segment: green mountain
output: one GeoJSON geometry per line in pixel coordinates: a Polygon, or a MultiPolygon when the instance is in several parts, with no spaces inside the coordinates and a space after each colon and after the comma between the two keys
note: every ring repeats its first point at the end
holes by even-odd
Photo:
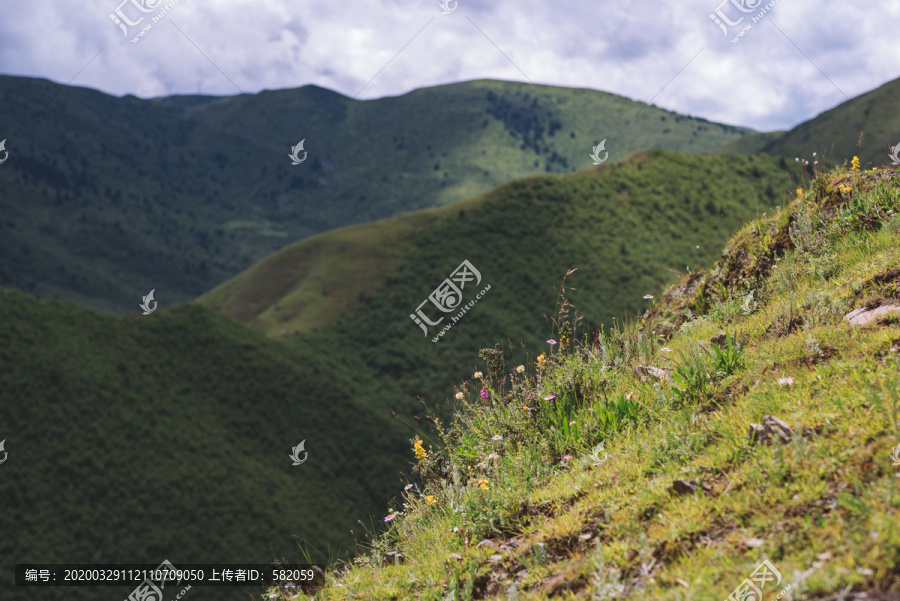
{"type": "MultiPolygon", "coordinates": [[[[552,280],[574,265],[592,274],[579,290],[591,298],[581,307],[597,324],[634,311],[638,306],[634,300],[668,282],[675,274],[715,259],[726,236],[744,220],[777,204],[792,186],[786,160],[755,156],[694,157],[657,151],[635,153],[617,165],[601,165],[583,173],[564,176],[537,176],[517,181],[447,207],[416,212],[380,222],[333,231],[288,246],[202,296],[197,302],[279,338],[330,324],[359,305],[388,293],[405,307],[428,292],[428,281],[440,282],[454,266],[467,257],[473,264],[492,265],[504,287],[522,296],[534,296],[533,282],[552,280]]],[[[538,293],[545,302],[551,301],[554,291],[547,286],[538,293]]]]}
{"type": "Polygon", "coordinates": [[[797,126],[788,132],[762,146],[761,152],[793,158],[802,158],[813,162],[811,154],[815,151],[822,160],[819,168],[824,170],[826,159],[829,164],[849,164],[853,156],[858,156],[863,168],[882,165],[889,161],[890,148],[900,143],[900,79],[895,79],[873,90],[853,98],[797,126]],[[862,149],[857,145],[862,131],[862,149]]]}
{"type": "Polygon", "coordinates": [[[592,147],[604,139],[612,163],[639,149],[654,148],[701,154],[741,138],[751,131],[682,115],[600,91],[483,80],[422,89],[396,97],[360,101],[314,86],[225,97],[181,96],[144,100],[129,96],[118,98],[88,89],[58,85],[45,80],[0,75],[0,138],[5,139],[10,158],[0,167],[0,253],[7,258],[0,267],[0,285],[71,301],[114,314],[134,313],[139,299],[153,288],[162,307],[191,300],[290,243],[326,231],[456,202],[522,176],[543,173],[567,173],[590,166],[592,147]],[[302,139],[306,160],[295,166],[287,155],[302,139]]]}
{"type": "MultiPolygon", "coordinates": [[[[542,313],[553,303],[566,270],[578,268],[566,281],[587,330],[646,308],[645,294],[654,294],[686,269],[709,265],[740,224],[782,202],[794,187],[786,161],[763,156],[692,156],[650,150],[576,175],[537,176],[515,181],[462,203],[322,235],[294,245],[235,279],[252,278],[252,285],[228,285],[197,303],[126,317],[111,316],[52,300],[39,300],[15,291],[0,293],[0,414],[9,460],[0,467],[0,494],[8,509],[0,514],[0,568],[10,570],[15,562],[43,561],[128,562],[268,561],[277,556],[296,560],[298,538],[316,557],[359,537],[371,514],[379,521],[400,494],[411,462],[410,441],[416,434],[437,447],[424,422],[429,415],[448,415],[447,391],[485,365],[472,361],[478,350],[505,340],[528,341],[510,352],[512,358],[538,354],[553,329],[542,313]],[[339,291],[353,301],[336,313],[311,303],[320,318],[315,330],[297,314],[282,324],[271,314],[259,320],[249,311],[238,316],[261,332],[203,306],[240,307],[227,296],[258,292],[258,309],[285,307],[328,291],[324,280],[351,281],[358,272],[357,285],[339,291]],[[480,273],[480,281],[459,282],[468,311],[440,337],[433,326],[426,337],[410,317],[419,308],[433,321],[440,313],[427,297],[465,261],[480,273]],[[303,439],[310,459],[292,467],[289,451],[303,439]],[[368,228],[383,238],[358,233],[368,228]]],[[[78,599],[104,599],[108,589],[78,589],[78,599]]],[[[33,598],[31,591],[16,589],[9,599],[33,598]]],[[[54,589],[41,598],[62,599],[66,589],[54,589]]]]}

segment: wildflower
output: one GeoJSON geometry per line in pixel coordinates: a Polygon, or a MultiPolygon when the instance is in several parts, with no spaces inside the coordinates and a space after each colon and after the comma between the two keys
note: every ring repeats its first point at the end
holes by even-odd
{"type": "Polygon", "coordinates": [[[284,585],[285,588],[296,588],[296,586],[294,583],[290,582],[289,582],[284,585]]]}
{"type": "Polygon", "coordinates": [[[487,491],[489,488],[488,483],[489,485],[489,480],[485,478],[479,478],[476,482],[482,490],[487,491]]]}
{"type": "Polygon", "coordinates": [[[668,353],[673,352],[672,349],[671,349],[667,347],[663,347],[661,350],[662,352],[666,352],[668,353]]]}
{"type": "Polygon", "coordinates": [[[796,157],[795,158],[795,162],[799,162],[800,159],[796,157]]]}
{"type": "Polygon", "coordinates": [[[797,188],[796,191],[797,198],[802,197],[803,193],[803,189],[801,188],[797,188]]]}
{"type": "Polygon", "coordinates": [[[267,597],[271,599],[276,597],[278,595],[274,594],[272,594],[267,597]]]}
{"type": "Polygon", "coordinates": [[[393,520],[398,514],[396,513],[392,513],[390,514],[384,518],[384,522],[389,522],[393,520]]]}
{"type": "Polygon", "coordinates": [[[482,388],[480,392],[480,395],[482,399],[488,399],[489,397],[488,391],[486,389],[482,388]]]}
{"type": "Polygon", "coordinates": [[[424,498],[427,504],[429,505],[433,505],[437,503],[433,495],[426,495],[424,498]]]}
{"type": "Polygon", "coordinates": [[[531,411],[532,409],[526,405],[527,406],[522,406],[522,409],[526,411],[531,411]]]}
{"type": "Polygon", "coordinates": [[[417,435],[414,440],[414,451],[417,459],[422,460],[427,459],[428,453],[424,450],[423,446],[423,442],[417,435]]]}
{"type": "Polygon", "coordinates": [[[552,346],[557,344],[557,341],[553,339],[549,339],[549,340],[545,341],[552,346]]]}
{"type": "Polygon", "coordinates": [[[503,436],[499,435],[494,435],[491,439],[495,441],[499,441],[503,440],[503,436]]]}
{"type": "Polygon", "coordinates": [[[483,376],[482,372],[480,371],[478,371],[474,373],[473,377],[477,379],[481,379],[483,376]]]}
{"type": "Polygon", "coordinates": [[[452,532],[456,533],[460,530],[459,529],[458,527],[454,527],[452,530],[452,532]]]}
{"type": "Polygon", "coordinates": [[[779,385],[792,385],[794,382],[792,378],[791,377],[788,377],[784,378],[779,378],[778,381],[779,385]]]}
{"type": "Polygon", "coordinates": [[[464,397],[464,393],[460,391],[461,392],[457,392],[455,395],[456,400],[462,400],[464,397]]]}
{"type": "Polygon", "coordinates": [[[556,397],[556,395],[555,394],[551,394],[545,397],[544,398],[545,401],[549,401],[555,399],[556,397]]]}
{"type": "Polygon", "coordinates": [[[545,356],[542,352],[536,359],[539,366],[542,366],[545,359],[545,356]]]}
{"type": "Polygon", "coordinates": [[[818,155],[816,154],[818,153],[814,152],[813,151],[812,155],[814,158],[818,155]]]}
{"type": "Polygon", "coordinates": [[[572,459],[572,456],[568,454],[561,458],[565,461],[569,461],[568,460],[572,459]]]}
{"type": "Polygon", "coordinates": [[[491,453],[486,456],[486,460],[495,459],[499,459],[499,455],[495,453],[491,453]]]}
{"type": "Polygon", "coordinates": [[[655,297],[651,295],[645,295],[643,296],[644,300],[651,300],[655,297]]]}
{"type": "Polygon", "coordinates": [[[516,367],[516,371],[519,373],[524,373],[525,369],[524,365],[520,365],[516,367]]]}
{"type": "Polygon", "coordinates": [[[859,160],[858,156],[854,156],[851,163],[853,171],[858,172],[859,170],[859,160]]]}
{"type": "Polygon", "coordinates": [[[407,491],[413,488],[414,484],[410,483],[411,484],[407,484],[404,488],[404,491],[407,491]]]}

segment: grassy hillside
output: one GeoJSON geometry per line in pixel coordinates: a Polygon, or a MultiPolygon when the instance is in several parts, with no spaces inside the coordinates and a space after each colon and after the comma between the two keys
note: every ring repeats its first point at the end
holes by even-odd
{"type": "MultiPolygon", "coordinates": [[[[411,485],[386,512],[386,528],[361,557],[333,573],[316,599],[724,599],[750,577],[765,558],[770,564],[769,581],[757,579],[765,599],[825,599],[842,592],[852,599],[895,599],[900,593],[900,498],[897,491],[898,460],[892,463],[891,450],[899,444],[898,405],[900,398],[900,172],[835,172],[819,175],[789,205],[742,228],[711,270],[688,275],[667,291],[639,321],[602,330],[594,343],[564,303],[549,342],[542,336],[522,339],[532,354],[518,366],[504,350],[483,352],[466,378],[434,395],[455,403],[455,420],[410,442],[409,456],[417,461],[411,485]],[[851,325],[844,316],[853,309],[884,311],[865,325],[851,325]]],[[[265,599],[287,599],[285,591],[273,590],[265,599]]]]}
{"type": "MultiPolygon", "coordinates": [[[[783,136],[772,141],[762,147],[761,151],[768,154],[804,158],[812,162],[811,154],[816,151],[820,159],[824,156],[829,164],[848,165],[853,156],[858,156],[863,168],[884,164],[888,159],[890,148],[900,142],[900,78],[885,84],[876,89],[851,99],[794,128],[783,136]],[[861,131],[864,135],[862,149],[856,145],[861,131]]],[[[820,167],[827,163],[822,159],[820,167]]]]}
{"type": "Polygon", "coordinates": [[[0,169],[0,252],[6,259],[0,267],[0,286],[67,300],[119,315],[133,312],[139,299],[153,288],[162,307],[191,300],[290,243],[324,231],[458,201],[519,177],[537,173],[563,173],[589,166],[592,145],[606,138],[611,162],[637,150],[654,147],[689,153],[703,153],[744,136],[749,130],[687,117],[605,92],[482,80],[419,90],[397,97],[360,101],[314,86],[227,97],[185,96],[148,100],[112,97],[93,90],[58,85],[45,80],[0,76],[0,130],[10,156],[0,169]],[[304,139],[307,159],[294,167],[287,154],[304,139]]]}
{"type": "MultiPolygon", "coordinates": [[[[538,176],[506,184],[490,192],[442,208],[413,213],[368,225],[330,232],[289,246],[198,299],[200,304],[225,313],[272,336],[282,337],[323,327],[362,302],[388,298],[382,319],[396,319],[401,325],[411,312],[464,258],[469,260],[519,305],[537,309],[552,299],[552,287],[538,285],[577,264],[587,279],[579,286],[583,310],[596,324],[635,311],[643,294],[671,281],[673,274],[713,261],[730,233],[751,217],[781,202],[784,192],[793,188],[786,161],[763,157],[695,157],[656,151],[637,153],[616,166],[605,165],[568,176],[538,176]]],[[[363,310],[361,320],[370,319],[370,313],[363,310]]]]}

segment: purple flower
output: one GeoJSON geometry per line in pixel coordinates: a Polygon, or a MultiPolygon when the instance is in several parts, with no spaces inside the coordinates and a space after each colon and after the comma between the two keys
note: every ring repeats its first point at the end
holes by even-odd
{"type": "Polygon", "coordinates": [[[546,342],[551,345],[556,345],[557,343],[557,341],[553,339],[550,339],[546,341],[546,342]]]}
{"type": "Polygon", "coordinates": [[[503,440],[503,436],[499,435],[494,435],[491,439],[495,441],[499,441],[503,440]]]}
{"type": "Polygon", "coordinates": [[[488,399],[489,397],[488,391],[487,390],[483,388],[480,392],[480,395],[482,399],[488,399]]]}
{"type": "Polygon", "coordinates": [[[385,517],[384,520],[385,522],[389,522],[391,521],[395,518],[397,514],[396,513],[392,513],[385,517]]]}
{"type": "Polygon", "coordinates": [[[544,398],[545,401],[549,401],[555,399],[556,397],[556,395],[555,394],[551,394],[545,397],[544,398]]]}
{"type": "Polygon", "coordinates": [[[414,485],[410,483],[411,484],[407,484],[404,488],[405,491],[407,491],[413,487],[414,485]]]}

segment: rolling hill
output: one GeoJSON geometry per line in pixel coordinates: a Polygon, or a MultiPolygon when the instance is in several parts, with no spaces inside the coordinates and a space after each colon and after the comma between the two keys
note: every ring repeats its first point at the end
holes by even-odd
{"type": "MultiPolygon", "coordinates": [[[[783,135],[763,145],[759,152],[791,158],[798,157],[812,161],[811,154],[816,151],[820,158],[824,156],[830,164],[849,164],[853,156],[858,156],[863,167],[881,165],[887,161],[890,147],[900,143],[900,79],[895,79],[873,90],[853,98],[797,126],[783,135]],[[857,144],[861,131],[863,135],[863,145],[860,149],[857,144]]],[[[826,161],[820,161],[822,169],[826,161]]]]}
{"type": "Polygon", "coordinates": [[[422,89],[396,97],[360,101],[314,86],[225,97],[178,96],[145,100],[130,96],[119,98],[88,89],[58,85],[45,80],[0,75],[0,133],[10,157],[0,168],[0,253],[7,258],[0,267],[0,286],[71,301],[117,315],[134,312],[137,301],[152,288],[163,307],[191,300],[290,243],[330,230],[460,201],[518,177],[542,173],[566,173],[591,165],[591,147],[605,138],[611,163],[639,149],[654,148],[701,154],[741,138],[751,130],[712,123],[600,91],[482,80],[422,89]],[[293,165],[287,154],[303,139],[307,156],[301,164],[293,165]]]}

